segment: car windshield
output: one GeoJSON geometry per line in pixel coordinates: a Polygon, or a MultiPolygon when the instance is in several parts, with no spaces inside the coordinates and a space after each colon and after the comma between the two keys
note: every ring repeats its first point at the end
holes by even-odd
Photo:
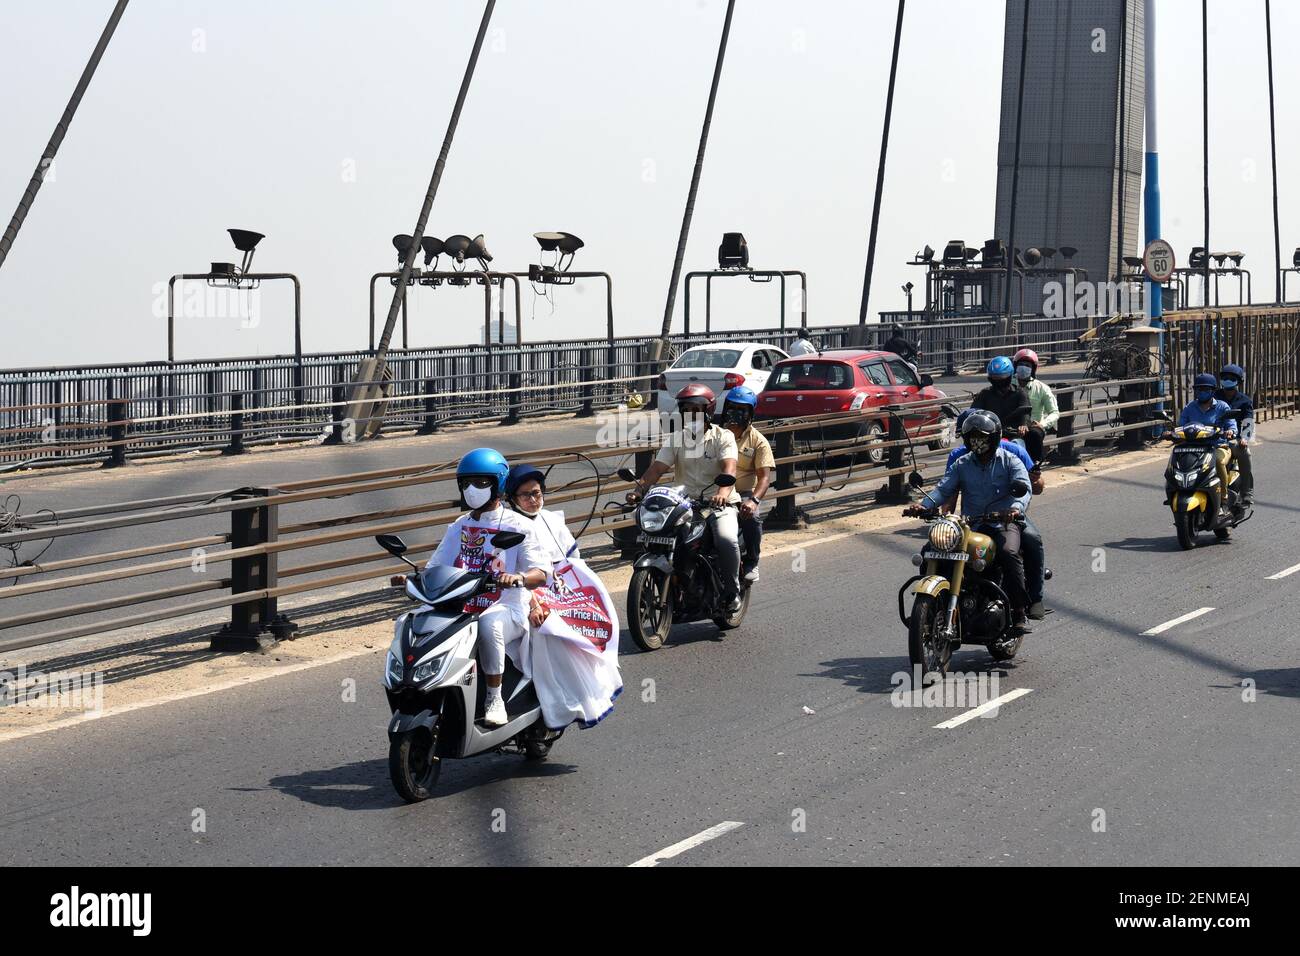
{"type": "Polygon", "coordinates": [[[852,384],[851,368],[846,364],[820,361],[782,364],[774,372],[765,387],[769,390],[827,390],[847,388],[852,384]]]}
{"type": "Polygon", "coordinates": [[[700,348],[687,351],[673,364],[672,368],[735,368],[741,354],[738,349],[700,348]]]}

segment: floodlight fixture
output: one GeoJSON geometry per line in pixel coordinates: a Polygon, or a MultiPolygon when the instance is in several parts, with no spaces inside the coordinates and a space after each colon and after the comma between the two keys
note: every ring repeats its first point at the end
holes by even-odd
{"type": "Polygon", "coordinates": [[[454,234],[443,241],[443,252],[450,256],[454,265],[463,268],[465,260],[471,249],[473,242],[468,236],[461,234],[454,234]]]}
{"type": "Polygon", "coordinates": [[[1057,249],[1049,247],[1040,247],[1039,251],[1044,259],[1052,259],[1057,253],[1057,249]]]}
{"type": "Polygon", "coordinates": [[[1024,251],[1023,256],[1023,260],[1025,264],[1031,267],[1039,266],[1043,258],[1043,253],[1039,248],[1031,247],[1024,251]]]}
{"type": "Polygon", "coordinates": [[[227,230],[237,250],[243,253],[242,261],[239,271],[241,275],[250,269],[256,245],[264,238],[263,234],[248,230],[231,228],[227,230]]]}
{"type": "Polygon", "coordinates": [[[1000,268],[1004,266],[1006,261],[1006,249],[1003,240],[996,238],[985,241],[982,248],[981,263],[986,268],[1000,268]]]}
{"type": "Polygon", "coordinates": [[[749,252],[747,242],[742,233],[736,232],[723,233],[722,241],[718,249],[718,258],[719,268],[724,270],[729,269],[743,270],[749,268],[749,252]]]}
{"type": "Polygon", "coordinates": [[[488,265],[494,257],[488,252],[483,234],[479,234],[472,241],[466,255],[472,257],[477,260],[482,270],[487,271],[488,265]]]}
{"type": "Polygon", "coordinates": [[[909,281],[902,285],[902,291],[906,294],[910,295],[915,285],[910,281],[909,281]]]}
{"type": "Polygon", "coordinates": [[[1244,258],[1244,253],[1235,250],[1227,253],[1227,256],[1233,263],[1234,268],[1239,269],[1244,258]]]}
{"type": "Polygon", "coordinates": [[[1059,250],[1060,253],[1066,261],[1072,260],[1075,255],[1077,255],[1078,251],[1077,247],[1067,246],[1062,246],[1059,250]]]}
{"type": "Polygon", "coordinates": [[[1299,269],[1300,269],[1300,247],[1296,247],[1293,253],[1293,267],[1299,269]]]}
{"type": "Polygon", "coordinates": [[[1228,257],[1228,253],[1218,252],[1216,253],[1212,253],[1210,257],[1214,260],[1218,269],[1222,269],[1226,260],[1228,257]]]}
{"type": "Polygon", "coordinates": [[[412,236],[408,234],[399,234],[392,237],[392,244],[397,254],[399,266],[404,266],[413,240],[412,236]]]}
{"type": "Polygon", "coordinates": [[[935,256],[935,251],[928,243],[919,254],[920,260],[927,263],[931,262],[935,256]]]}
{"type": "Polygon", "coordinates": [[[1188,268],[1195,270],[1203,269],[1207,263],[1207,255],[1205,247],[1200,246],[1196,246],[1191,249],[1188,259],[1188,268]]]}
{"type": "Polygon", "coordinates": [[[1125,265],[1131,268],[1136,269],[1140,268],[1144,265],[1144,261],[1142,257],[1134,256],[1123,256],[1122,260],[1125,265]]]}
{"type": "Polygon", "coordinates": [[[424,254],[424,265],[427,269],[432,264],[443,251],[443,243],[440,239],[430,236],[423,236],[420,244],[424,254]]]}
{"type": "Polygon", "coordinates": [[[964,241],[960,239],[953,239],[946,244],[942,259],[942,265],[947,266],[959,266],[964,265],[966,261],[965,252],[966,247],[964,241]]]}

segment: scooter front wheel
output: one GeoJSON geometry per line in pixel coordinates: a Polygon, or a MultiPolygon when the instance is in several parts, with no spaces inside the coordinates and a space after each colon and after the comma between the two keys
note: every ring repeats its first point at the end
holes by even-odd
{"type": "Polygon", "coordinates": [[[433,741],[426,730],[417,729],[404,732],[390,741],[389,768],[391,781],[398,794],[408,803],[419,802],[429,798],[440,776],[441,759],[434,754],[433,741]]]}
{"type": "Polygon", "coordinates": [[[671,630],[674,610],[671,583],[667,575],[652,567],[642,567],[635,570],[629,583],[627,602],[629,631],[634,641],[642,650],[651,651],[662,647],[671,630]]]}
{"type": "Polygon", "coordinates": [[[1180,547],[1185,550],[1190,550],[1196,547],[1198,512],[1179,510],[1174,515],[1176,535],[1180,547]]]}

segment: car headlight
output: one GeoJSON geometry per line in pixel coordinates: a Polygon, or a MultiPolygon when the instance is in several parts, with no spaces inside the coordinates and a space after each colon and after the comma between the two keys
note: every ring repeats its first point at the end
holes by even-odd
{"type": "Polygon", "coordinates": [[[642,529],[648,532],[657,532],[663,529],[668,519],[670,513],[668,509],[659,510],[642,510],[637,517],[642,529]]]}
{"type": "Polygon", "coordinates": [[[448,657],[450,652],[445,652],[437,657],[420,663],[415,667],[412,679],[414,683],[423,683],[438,677],[448,657]]]}
{"type": "Polygon", "coordinates": [[[932,547],[940,551],[953,551],[959,547],[962,539],[962,530],[959,524],[951,519],[943,518],[931,523],[929,530],[929,541],[932,547]]]}
{"type": "Polygon", "coordinates": [[[387,656],[386,669],[386,674],[390,687],[401,682],[403,674],[403,667],[401,659],[390,649],[387,656]]]}

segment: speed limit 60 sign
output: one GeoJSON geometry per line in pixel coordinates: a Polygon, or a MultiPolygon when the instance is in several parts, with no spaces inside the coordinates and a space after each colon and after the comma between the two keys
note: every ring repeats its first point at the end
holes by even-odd
{"type": "Polygon", "coordinates": [[[1162,284],[1169,280],[1173,273],[1176,265],[1173,248],[1167,241],[1160,239],[1155,239],[1146,246],[1143,256],[1143,265],[1146,275],[1155,283],[1162,284]]]}

